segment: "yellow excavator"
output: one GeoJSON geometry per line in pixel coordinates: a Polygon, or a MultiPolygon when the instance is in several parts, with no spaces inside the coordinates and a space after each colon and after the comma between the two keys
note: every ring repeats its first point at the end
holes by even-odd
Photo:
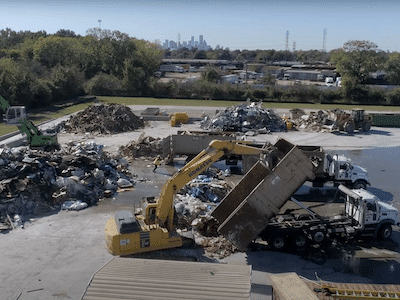
{"type": "Polygon", "coordinates": [[[223,157],[229,157],[233,155],[260,155],[266,152],[265,147],[261,148],[251,146],[241,141],[225,141],[213,140],[206,149],[201,152],[187,164],[173,175],[164,185],[158,199],[151,197],[146,197],[142,199],[142,214],[138,215],[134,215],[131,211],[122,211],[116,212],[115,217],[108,220],[105,228],[106,240],[106,246],[109,252],[114,255],[127,255],[183,246],[182,245],[182,238],[174,229],[173,223],[174,213],[173,201],[176,194],[187,183],[207,169],[215,162],[219,160],[223,157]]]}

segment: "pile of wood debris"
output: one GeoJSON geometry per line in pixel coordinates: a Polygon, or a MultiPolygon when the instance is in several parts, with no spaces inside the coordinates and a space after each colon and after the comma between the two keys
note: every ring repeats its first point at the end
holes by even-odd
{"type": "Polygon", "coordinates": [[[113,103],[109,104],[93,105],[80,112],[75,115],[71,116],[69,120],[63,123],[63,130],[68,133],[88,133],[102,135],[106,135],[132,131],[145,126],[145,124],[143,120],[135,115],[129,107],[122,105],[113,103]]]}
{"type": "Polygon", "coordinates": [[[153,138],[142,133],[138,140],[129,142],[127,145],[120,147],[118,152],[123,156],[131,158],[144,157],[155,157],[163,154],[163,150],[162,141],[160,138],[153,138]]]}

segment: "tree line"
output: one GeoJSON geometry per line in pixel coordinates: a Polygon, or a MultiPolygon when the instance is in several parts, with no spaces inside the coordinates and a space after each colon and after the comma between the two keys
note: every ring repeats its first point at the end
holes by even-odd
{"type": "Polygon", "coordinates": [[[248,98],[265,101],[294,101],[311,102],[377,104],[400,104],[400,92],[396,90],[388,92],[366,87],[371,72],[382,70],[386,71],[386,81],[392,84],[400,84],[400,54],[380,51],[377,45],[369,41],[349,41],[340,48],[328,52],[315,50],[303,51],[248,50],[212,49],[208,51],[189,50],[184,48],[177,50],[163,49],[157,44],[134,38],[122,32],[96,28],[88,29],[85,36],[77,35],[72,31],[63,29],[51,35],[45,32],[15,31],[7,28],[0,31],[0,94],[12,104],[18,104],[30,107],[40,107],[59,101],[87,94],[187,98],[206,98],[236,100],[242,101],[248,98]],[[335,64],[344,86],[336,91],[321,91],[314,87],[294,87],[283,89],[273,85],[274,79],[266,76],[263,82],[265,87],[256,89],[249,86],[232,86],[218,84],[220,71],[209,67],[198,83],[160,83],[153,75],[161,63],[161,58],[179,58],[212,59],[266,63],[285,60],[308,63],[322,62],[335,64]]]}
{"type": "Polygon", "coordinates": [[[44,31],[36,32],[24,31],[16,32],[9,29],[0,31],[0,94],[12,103],[24,104],[30,107],[44,106],[50,103],[86,94],[111,94],[139,96],[147,96],[154,78],[153,74],[161,62],[162,52],[157,45],[144,40],[138,40],[118,31],[101,30],[97,28],[87,30],[86,36],[76,35],[73,31],[65,30],[60,30],[55,34],[49,35],[44,31]]]}

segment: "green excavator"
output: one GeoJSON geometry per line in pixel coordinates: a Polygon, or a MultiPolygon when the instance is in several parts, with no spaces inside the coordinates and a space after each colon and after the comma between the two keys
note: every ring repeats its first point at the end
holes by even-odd
{"type": "Polygon", "coordinates": [[[47,150],[60,148],[59,147],[58,139],[56,134],[43,134],[31,121],[27,119],[25,106],[11,106],[0,94],[0,107],[4,112],[3,117],[3,121],[7,124],[12,125],[16,125],[21,133],[25,135],[31,148],[42,148],[47,150]]]}

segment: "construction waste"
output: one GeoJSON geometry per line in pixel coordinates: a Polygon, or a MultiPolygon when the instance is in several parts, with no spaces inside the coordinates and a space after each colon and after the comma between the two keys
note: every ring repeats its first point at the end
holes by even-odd
{"type": "Polygon", "coordinates": [[[211,215],[212,211],[222,199],[232,188],[223,178],[227,174],[223,172],[218,173],[210,176],[205,175],[201,175],[186,185],[177,195],[174,202],[175,209],[177,217],[177,228],[183,231],[192,231],[194,236],[194,240],[197,245],[203,248],[208,256],[220,259],[230,255],[238,250],[230,241],[217,233],[218,223],[211,215]]]}
{"type": "Polygon", "coordinates": [[[331,132],[330,127],[333,123],[333,120],[336,110],[326,111],[320,110],[316,112],[311,111],[308,115],[303,109],[290,109],[291,116],[286,118],[292,123],[292,129],[297,130],[309,132],[331,132]]]}
{"type": "Polygon", "coordinates": [[[155,157],[163,154],[163,150],[162,139],[158,138],[153,138],[149,136],[145,136],[145,133],[142,133],[137,141],[131,141],[126,145],[119,148],[118,152],[122,155],[129,158],[146,157],[155,157]]]}
{"type": "Polygon", "coordinates": [[[135,181],[129,170],[129,163],[124,159],[112,158],[102,150],[103,146],[92,142],[82,143],[71,142],[60,150],[51,153],[38,150],[33,150],[26,147],[0,148],[0,229],[6,229],[13,228],[15,216],[27,220],[33,216],[46,214],[59,211],[60,209],[73,210],[80,210],[97,202],[107,195],[112,195],[120,188],[134,185],[135,181]]]}
{"type": "Polygon", "coordinates": [[[100,135],[107,135],[131,131],[145,127],[145,124],[143,120],[135,115],[129,107],[122,105],[113,103],[111,104],[107,104],[93,105],[80,112],[70,117],[70,119],[62,123],[63,130],[68,133],[80,133],[84,134],[88,133],[100,135]]]}
{"type": "Polygon", "coordinates": [[[338,108],[327,110],[312,111],[308,114],[303,110],[298,108],[290,110],[290,116],[284,116],[284,119],[292,124],[292,129],[295,130],[311,132],[326,132],[345,131],[346,123],[354,119],[351,114],[346,112],[343,110],[338,108]]]}
{"type": "Polygon", "coordinates": [[[272,109],[266,109],[262,107],[262,103],[244,103],[231,107],[229,107],[224,110],[219,112],[213,117],[205,116],[200,123],[200,128],[207,130],[216,130],[228,132],[244,132],[255,131],[259,133],[279,132],[286,131],[286,124],[282,118],[272,109]]]}

